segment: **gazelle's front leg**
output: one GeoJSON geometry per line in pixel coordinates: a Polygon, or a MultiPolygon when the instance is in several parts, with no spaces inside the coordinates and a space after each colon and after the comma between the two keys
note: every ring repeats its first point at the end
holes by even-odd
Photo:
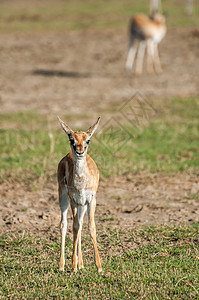
{"type": "Polygon", "coordinates": [[[63,190],[60,186],[59,188],[59,200],[61,212],[61,220],[60,224],[61,234],[61,245],[60,258],[59,269],[60,271],[64,271],[65,259],[65,254],[64,256],[65,248],[65,240],[67,229],[67,213],[70,201],[69,198],[68,193],[65,186],[63,190]]]}
{"type": "Polygon", "coordinates": [[[72,205],[71,206],[73,214],[73,248],[72,263],[72,267],[73,271],[77,271],[77,262],[78,264],[79,269],[83,268],[83,264],[81,248],[81,233],[83,221],[83,218],[86,211],[86,206],[81,206],[79,205],[76,207],[72,205]]]}
{"type": "Polygon", "coordinates": [[[95,263],[97,268],[98,272],[101,272],[102,271],[102,267],[101,264],[98,250],[97,246],[96,235],[96,230],[94,218],[96,204],[96,200],[94,196],[90,204],[88,204],[88,209],[87,207],[88,215],[88,223],[89,229],[93,244],[94,250],[95,263]]]}
{"type": "Polygon", "coordinates": [[[154,72],[154,45],[153,41],[149,40],[147,42],[147,72],[150,74],[154,72]]]}
{"type": "Polygon", "coordinates": [[[137,57],[136,66],[136,72],[135,70],[136,75],[140,75],[142,72],[143,68],[144,54],[145,54],[146,42],[144,41],[140,41],[140,43],[138,47],[137,57]]]}
{"type": "Polygon", "coordinates": [[[133,66],[136,52],[136,44],[135,46],[134,41],[131,37],[129,48],[127,59],[126,64],[126,69],[127,71],[131,71],[133,66]]]}
{"type": "Polygon", "coordinates": [[[161,72],[162,74],[162,69],[160,61],[159,53],[158,48],[158,44],[154,44],[154,61],[156,73],[160,74],[161,72]]]}

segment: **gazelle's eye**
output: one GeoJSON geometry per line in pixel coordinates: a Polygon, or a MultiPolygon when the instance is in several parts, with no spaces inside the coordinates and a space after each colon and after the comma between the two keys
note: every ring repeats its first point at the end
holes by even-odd
{"type": "Polygon", "coordinates": [[[89,144],[90,142],[90,140],[87,140],[86,143],[89,144]]]}

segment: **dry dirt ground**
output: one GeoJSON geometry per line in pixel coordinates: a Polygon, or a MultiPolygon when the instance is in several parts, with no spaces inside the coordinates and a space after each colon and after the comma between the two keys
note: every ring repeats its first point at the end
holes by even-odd
{"type": "MultiPolygon", "coordinates": [[[[127,35],[125,30],[103,30],[28,34],[0,34],[0,101],[1,113],[28,111],[32,110],[50,115],[65,114],[77,115],[93,117],[108,110],[110,114],[112,105],[120,105],[139,90],[147,99],[168,99],[172,97],[183,97],[199,95],[199,30],[192,28],[185,29],[169,29],[166,37],[160,46],[161,59],[164,71],[160,76],[155,74],[148,76],[145,71],[141,77],[136,77],[132,74],[127,74],[124,69],[127,52],[127,35]]],[[[199,221],[199,201],[192,199],[191,194],[195,194],[199,191],[198,176],[188,173],[172,175],[142,173],[141,174],[101,181],[98,196],[98,202],[96,216],[98,226],[134,226],[138,224],[154,224],[183,223],[199,221]]],[[[15,231],[21,228],[30,231],[57,229],[60,217],[57,196],[56,185],[50,185],[38,191],[30,192],[23,184],[4,183],[0,187],[0,224],[1,232],[15,231]]],[[[69,214],[69,224],[72,216],[69,214]]],[[[73,124],[78,121],[74,118],[73,124]]]]}
{"type": "MultiPolygon", "coordinates": [[[[187,174],[168,175],[158,174],[149,174],[143,173],[138,175],[131,175],[110,180],[101,181],[97,197],[96,223],[98,228],[104,227],[108,228],[118,226],[131,228],[136,225],[175,224],[182,224],[199,221],[199,199],[192,199],[191,195],[199,192],[199,187],[198,176],[187,174]]],[[[52,184],[42,190],[31,192],[19,184],[5,184],[1,185],[0,193],[1,197],[0,211],[1,219],[0,227],[2,232],[21,230],[35,232],[40,231],[51,231],[58,230],[60,218],[60,212],[57,199],[57,186],[52,184]]],[[[70,211],[68,215],[69,229],[69,233],[71,230],[72,216],[70,211]]]]}
{"type": "Polygon", "coordinates": [[[142,76],[136,77],[125,72],[124,67],[127,54],[127,32],[123,30],[111,30],[79,31],[60,33],[16,34],[0,35],[0,51],[1,55],[0,72],[0,99],[1,111],[20,111],[35,110],[41,112],[55,113],[62,112],[76,114],[95,114],[113,104],[119,105],[132,96],[136,91],[140,91],[146,98],[169,98],[177,96],[183,97],[199,94],[198,74],[199,70],[199,30],[192,28],[169,29],[166,37],[160,45],[161,61],[165,72],[160,76],[155,74],[148,76],[145,71],[142,76]]]}

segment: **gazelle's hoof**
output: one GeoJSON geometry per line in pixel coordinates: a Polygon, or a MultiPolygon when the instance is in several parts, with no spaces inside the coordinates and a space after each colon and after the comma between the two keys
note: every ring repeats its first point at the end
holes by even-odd
{"type": "Polygon", "coordinates": [[[151,75],[152,74],[154,74],[154,70],[152,69],[147,69],[147,73],[151,75]]]}
{"type": "Polygon", "coordinates": [[[84,265],[79,265],[79,270],[84,268],[84,265]]]}
{"type": "Polygon", "coordinates": [[[72,272],[77,273],[77,268],[73,268],[72,271],[72,272]]]}
{"type": "Polygon", "coordinates": [[[102,272],[102,268],[98,268],[98,273],[101,273],[102,272]]]}
{"type": "Polygon", "coordinates": [[[64,271],[64,267],[59,267],[59,271],[63,272],[64,271]]]}
{"type": "Polygon", "coordinates": [[[142,72],[140,71],[136,71],[135,74],[137,76],[141,76],[142,72]]]}
{"type": "Polygon", "coordinates": [[[157,69],[155,70],[156,74],[162,74],[163,72],[163,70],[161,69],[157,69]]]}
{"type": "Polygon", "coordinates": [[[126,72],[130,72],[129,73],[132,71],[132,67],[126,66],[125,67],[126,72]]]}

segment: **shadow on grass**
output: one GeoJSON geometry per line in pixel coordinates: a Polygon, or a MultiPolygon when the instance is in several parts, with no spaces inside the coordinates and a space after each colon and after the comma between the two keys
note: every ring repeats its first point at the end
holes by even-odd
{"type": "Polygon", "coordinates": [[[75,78],[86,78],[91,77],[91,74],[89,73],[82,73],[70,71],[69,72],[65,71],[56,70],[38,69],[36,69],[32,71],[32,75],[37,75],[49,77],[56,76],[60,77],[75,78]]]}

